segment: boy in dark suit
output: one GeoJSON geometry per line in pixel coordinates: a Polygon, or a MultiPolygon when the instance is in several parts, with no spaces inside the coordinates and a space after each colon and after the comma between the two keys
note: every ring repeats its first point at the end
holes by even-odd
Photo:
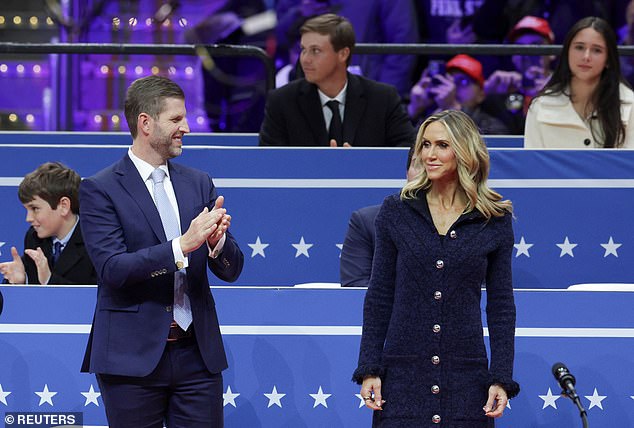
{"type": "Polygon", "coordinates": [[[79,223],[79,204],[78,195],[81,178],[75,171],[59,163],[48,162],[40,166],[34,171],[25,176],[18,189],[18,195],[27,212],[26,220],[31,226],[26,233],[24,243],[24,254],[21,258],[15,246],[11,248],[12,261],[0,263],[0,271],[4,276],[4,283],[21,284],[97,284],[97,279],[95,270],[85,250],[79,223]]]}

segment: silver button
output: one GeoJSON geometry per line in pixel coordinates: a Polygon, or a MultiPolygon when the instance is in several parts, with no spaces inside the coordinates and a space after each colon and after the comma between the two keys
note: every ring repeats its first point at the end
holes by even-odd
{"type": "Polygon", "coordinates": [[[434,394],[438,394],[440,391],[440,387],[437,385],[433,385],[431,388],[431,392],[434,394]]]}
{"type": "Polygon", "coordinates": [[[437,365],[440,363],[440,359],[439,356],[435,356],[437,355],[433,356],[432,356],[431,360],[432,364],[437,365]]]}
{"type": "Polygon", "coordinates": [[[437,260],[436,263],[436,268],[438,269],[442,269],[444,266],[444,261],[442,260],[437,260]]]}
{"type": "Polygon", "coordinates": [[[449,234],[450,238],[455,239],[457,238],[457,234],[455,230],[451,230],[449,234]]]}
{"type": "Polygon", "coordinates": [[[439,424],[441,422],[441,418],[440,415],[433,415],[432,418],[432,422],[435,424],[439,424]]]}
{"type": "Polygon", "coordinates": [[[435,324],[432,329],[434,333],[439,333],[441,329],[441,326],[439,324],[435,324]]]}
{"type": "Polygon", "coordinates": [[[436,300],[440,300],[442,298],[442,294],[441,291],[435,291],[434,294],[434,299],[436,300]]]}
{"type": "Polygon", "coordinates": [[[165,308],[166,312],[171,312],[172,310],[172,306],[166,306],[165,308]]]}

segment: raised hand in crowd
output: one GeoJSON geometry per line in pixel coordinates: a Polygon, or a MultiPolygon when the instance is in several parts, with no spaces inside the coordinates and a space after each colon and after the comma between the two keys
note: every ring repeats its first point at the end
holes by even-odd
{"type": "Polygon", "coordinates": [[[473,25],[470,23],[466,24],[460,19],[455,19],[451,25],[447,29],[446,33],[446,37],[447,43],[452,44],[471,44],[476,43],[477,37],[473,29],[473,25]]]}

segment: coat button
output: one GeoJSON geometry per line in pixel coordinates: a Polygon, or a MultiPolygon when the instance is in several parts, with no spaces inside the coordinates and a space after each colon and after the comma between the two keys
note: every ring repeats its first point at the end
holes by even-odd
{"type": "Polygon", "coordinates": [[[172,306],[169,305],[165,307],[166,312],[171,312],[172,310],[172,306]]]}
{"type": "Polygon", "coordinates": [[[455,230],[451,230],[449,234],[450,238],[455,239],[457,238],[457,234],[455,230]]]}
{"type": "Polygon", "coordinates": [[[435,291],[434,294],[434,299],[436,300],[440,300],[442,298],[442,294],[441,291],[435,291]]]}
{"type": "Polygon", "coordinates": [[[435,424],[439,424],[441,422],[441,418],[439,414],[438,416],[437,414],[432,416],[432,422],[435,424]]]}
{"type": "Polygon", "coordinates": [[[591,140],[588,138],[587,138],[583,141],[584,145],[589,146],[591,144],[591,140]]]}
{"type": "Polygon", "coordinates": [[[432,329],[434,333],[439,333],[441,330],[441,326],[439,324],[435,324],[432,329]]]}
{"type": "Polygon", "coordinates": [[[432,356],[431,360],[432,364],[437,365],[440,363],[440,359],[439,356],[435,356],[437,355],[433,356],[432,356]]]}
{"type": "Polygon", "coordinates": [[[437,260],[436,263],[436,268],[438,269],[442,269],[444,266],[444,261],[440,260],[437,260]]]}
{"type": "Polygon", "coordinates": [[[431,392],[434,394],[438,394],[440,391],[440,387],[437,385],[433,385],[431,388],[431,392]]]}

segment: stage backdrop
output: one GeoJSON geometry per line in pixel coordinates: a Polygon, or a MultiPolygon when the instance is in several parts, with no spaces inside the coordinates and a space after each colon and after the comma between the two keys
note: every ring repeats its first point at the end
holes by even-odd
{"type": "MultiPolygon", "coordinates": [[[[360,207],[381,203],[385,196],[397,192],[404,183],[407,150],[403,149],[283,148],[186,146],[178,161],[209,172],[226,201],[225,205],[232,216],[231,228],[245,254],[245,268],[237,284],[253,286],[286,286],[308,282],[338,282],[340,249],[351,213],[360,207]]],[[[515,249],[513,253],[514,287],[519,288],[563,288],[579,283],[631,282],[634,277],[634,150],[541,151],[516,149],[491,149],[491,186],[515,203],[515,249]]],[[[30,144],[0,145],[0,261],[9,260],[10,246],[16,246],[21,253],[26,229],[25,212],[17,197],[17,187],[23,176],[45,161],[60,161],[75,169],[85,178],[126,155],[127,146],[80,145],[46,145],[30,144]]]]}
{"type": "MultiPolygon", "coordinates": [[[[216,302],[230,366],[224,373],[224,406],[227,428],[344,428],[369,427],[371,411],[363,407],[358,386],[349,381],[357,362],[365,288],[324,289],[216,287],[212,289],[216,302]]],[[[624,428],[634,426],[634,320],[634,292],[581,292],[561,290],[518,290],[515,294],[518,316],[516,338],[515,378],[521,385],[521,392],[496,426],[500,428],[564,428],[581,427],[578,411],[570,400],[558,396],[560,389],[551,374],[552,364],[563,361],[577,379],[576,385],[583,405],[588,411],[589,426],[595,428],[624,428]]],[[[4,286],[5,312],[0,319],[0,412],[82,412],[86,426],[103,428],[106,424],[102,398],[94,376],[79,371],[92,316],[96,287],[4,286]]]]}

